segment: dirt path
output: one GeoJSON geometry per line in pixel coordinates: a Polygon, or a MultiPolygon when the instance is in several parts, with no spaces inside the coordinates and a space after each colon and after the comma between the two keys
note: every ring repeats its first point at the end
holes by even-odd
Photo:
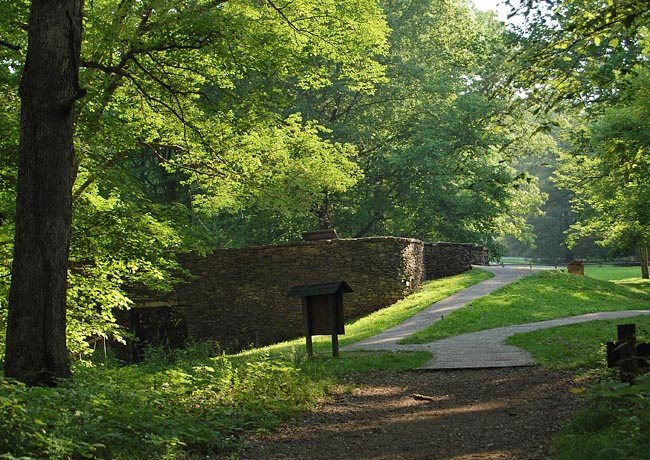
{"type": "Polygon", "coordinates": [[[315,412],[304,415],[300,422],[253,442],[241,458],[249,460],[291,459],[296,460],[387,460],[400,459],[471,460],[477,459],[522,460],[541,460],[546,458],[549,440],[560,428],[563,422],[583,404],[581,397],[568,390],[580,386],[569,373],[543,370],[537,367],[475,370],[441,371],[415,371],[400,373],[378,372],[355,375],[315,412]]]}

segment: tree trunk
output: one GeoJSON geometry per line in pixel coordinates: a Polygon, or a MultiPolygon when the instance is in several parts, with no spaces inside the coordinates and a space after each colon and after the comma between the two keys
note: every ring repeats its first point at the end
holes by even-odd
{"type": "Polygon", "coordinates": [[[20,137],[15,240],[6,342],[5,375],[30,384],[55,384],[57,379],[71,377],[66,340],[66,305],[67,271],[72,213],[71,195],[74,163],[74,103],[83,93],[78,84],[78,73],[81,38],[83,0],[32,0],[27,55],[20,88],[21,100],[20,137]]]}
{"type": "Polygon", "coordinates": [[[640,248],[641,267],[642,271],[642,279],[650,279],[650,276],[648,264],[648,246],[645,245],[640,248]]]}

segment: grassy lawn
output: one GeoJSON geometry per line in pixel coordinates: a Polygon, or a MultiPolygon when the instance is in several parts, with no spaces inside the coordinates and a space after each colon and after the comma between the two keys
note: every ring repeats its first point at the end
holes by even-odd
{"type": "MultiPolygon", "coordinates": [[[[644,316],[615,320],[596,321],[542,330],[525,334],[520,334],[509,338],[508,343],[528,350],[540,364],[548,367],[581,370],[602,369],[605,365],[605,342],[616,340],[616,325],[626,323],[635,323],[637,327],[637,337],[641,340],[650,339],[650,317],[644,316]]],[[[593,308],[597,311],[640,309],[650,309],[650,281],[640,279],[640,267],[588,266],[585,271],[584,286],[591,286],[582,308],[593,308]],[[601,304],[611,295],[608,305],[601,304]]]]}
{"type": "Polygon", "coordinates": [[[570,275],[560,271],[551,270],[539,272],[521,279],[496,291],[490,295],[472,302],[465,307],[451,313],[425,330],[419,332],[406,339],[401,343],[425,343],[463,333],[511,325],[521,324],[602,311],[613,311],[650,308],[650,284],[636,280],[614,283],[585,276],[570,275]]]}
{"type": "Polygon", "coordinates": [[[637,266],[633,267],[607,266],[585,265],[585,275],[596,279],[608,281],[629,280],[635,280],[640,281],[641,273],[641,268],[637,266]]]}

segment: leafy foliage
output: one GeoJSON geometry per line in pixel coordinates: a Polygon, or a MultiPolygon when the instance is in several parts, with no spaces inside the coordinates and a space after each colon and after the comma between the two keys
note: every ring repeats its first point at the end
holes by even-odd
{"type": "Polygon", "coordinates": [[[531,196],[535,196],[536,186],[508,164],[511,153],[501,150],[506,140],[505,133],[499,133],[490,122],[491,116],[501,108],[499,102],[488,98],[487,84],[493,64],[499,61],[504,50],[501,26],[474,14],[459,2],[383,2],[392,31],[390,53],[386,59],[388,82],[382,83],[374,97],[360,97],[340,91],[315,95],[310,113],[316,111],[334,130],[361,147],[359,161],[364,165],[365,177],[344,200],[345,206],[331,220],[337,228],[343,228],[353,235],[386,234],[413,236],[428,240],[474,241],[491,244],[500,230],[508,232],[521,226],[508,224],[507,215],[516,220],[521,211],[527,212],[538,204],[531,196]]]}
{"type": "Polygon", "coordinates": [[[571,193],[575,221],[571,226],[568,244],[574,247],[582,241],[594,241],[612,251],[630,251],[641,247],[641,255],[647,254],[647,217],[640,204],[647,199],[644,184],[649,176],[643,160],[646,142],[643,135],[647,109],[645,98],[647,82],[647,37],[650,14],[647,2],[635,1],[626,2],[579,0],[558,0],[551,2],[509,2],[518,12],[528,17],[528,28],[520,33],[522,45],[509,61],[511,76],[500,88],[510,96],[516,106],[524,106],[539,116],[540,129],[554,129],[563,141],[556,178],[557,186],[571,193]],[[573,127],[557,123],[558,112],[572,121],[573,127]]]}
{"type": "Polygon", "coordinates": [[[555,440],[550,458],[554,460],[611,459],[641,459],[645,457],[650,446],[650,407],[649,403],[650,387],[650,376],[646,375],[639,378],[635,385],[617,383],[609,381],[596,386],[590,392],[589,407],[572,420],[562,435],[555,440]]]}
{"type": "Polygon", "coordinates": [[[236,367],[227,356],[211,359],[182,358],[172,365],[151,360],[144,366],[109,369],[77,369],[75,382],[64,383],[58,388],[28,388],[12,381],[2,381],[1,390],[0,458],[11,458],[25,456],[40,458],[187,458],[199,453],[220,452],[236,449],[241,432],[270,429],[283,418],[309,403],[314,389],[291,363],[264,358],[236,367]]]}
{"type": "MultiPolygon", "coordinates": [[[[76,110],[76,181],[73,192],[75,210],[69,276],[68,344],[72,351],[82,351],[88,336],[121,336],[114,322],[114,310],[126,308],[133,302],[125,288],[132,285],[162,290],[169,289],[179,276],[175,253],[191,250],[203,251],[230,240],[214,228],[214,222],[232,214],[254,211],[302,215],[331,192],[343,191],[361,178],[353,146],[326,139],[326,131],[313,121],[303,119],[295,111],[282,115],[276,107],[287,103],[278,85],[321,88],[332,84],[326,68],[337,65],[339,82],[357,91],[371,92],[376,82],[384,79],[384,68],[376,59],[386,51],[386,23],[375,2],[301,1],[280,5],[270,1],[196,1],[155,0],[151,2],[102,0],[86,5],[80,83],[88,91],[76,110]]],[[[18,82],[24,59],[29,1],[2,2],[0,86],[4,95],[0,121],[4,136],[0,141],[0,229],[3,284],[11,263],[18,129],[18,82]]],[[[3,334],[7,304],[0,300],[0,328],[3,334]]]]}
{"type": "Polygon", "coordinates": [[[645,204],[648,198],[647,178],[650,173],[645,153],[648,109],[645,98],[637,96],[645,92],[648,80],[647,69],[640,68],[635,76],[624,78],[625,97],[617,104],[606,109],[593,124],[580,133],[576,151],[562,157],[557,180],[564,187],[574,191],[575,205],[582,218],[573,228],[575,237],[596,235],[603,245],[629,247],[647,245],[649,240],[648,227],[650,221],[645,204]]]}

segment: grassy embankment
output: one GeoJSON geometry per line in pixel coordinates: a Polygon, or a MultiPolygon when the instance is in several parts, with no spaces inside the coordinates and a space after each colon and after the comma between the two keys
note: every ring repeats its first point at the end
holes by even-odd
{"type": "MultiPolygon", "coordinates": [[[[585,277],[571,275],[558,271],[539,271],[505,287],[490,295],[472,302],[467,306],[448,315],[442,320],[402,341],[404,343],[425,343],[464,333],[511,325],[522,324],[596,312],[650,309],[650,281],[639,279],[639,267],[587,267],[585,277]]],[[[634,322],[637,326],[638,337],[650,336],[650,316],[645,315],[619,320],[597,321],[543,330],[511,337],[507,343],[525,348],[533,354],[539,363],[547,367],[577,370],[600,369],[605,363],[604,347],[606,342],[616,340],[616,324],[634,322]]]]}

